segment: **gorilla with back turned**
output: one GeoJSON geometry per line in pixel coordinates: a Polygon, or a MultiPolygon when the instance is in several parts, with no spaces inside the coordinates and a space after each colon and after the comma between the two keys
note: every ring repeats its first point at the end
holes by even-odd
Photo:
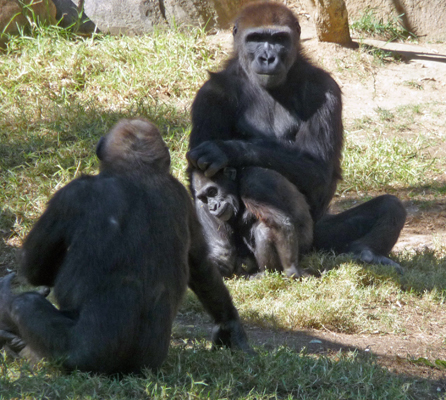
{"type": "Polygon", "coordinates": [[[169,172],[170,154],[157,128],[145,119],[121,120],[98,144],[97,154],[101,162],[99,175],[79,177],[56,193],[24,242],[21,271],[30,284],[52,286],[59,310],[36,291],[13,295],[10,289],[12,274],[0,280],[0,340],[17,346],[22,340],[37,357],[61,358],[65,368],[108,373],[139,372],[143,367],[158,368],[167,355],[173,321],[188,283],[215,321],[214,346],[226,345],[250,351],[237,311],[217,269],[207,260],[208,248],[187,191],[169,172]]]}
{"type": "MultiPolygon", "coordinates": [[[[193,175],[199,171],[211,180],[222,169],[230,167],[240,170],[247,167],[260,167],[275,171],[292,184],[306,198],[314,224],[313,247],[318,250],[332,250],[338,253],[350,253],[363,262],[387,264],[402,272],[401,267],[387,257],[405,224],[406,212],[401,202],[394,196],[384,195],[337,215],[328,214],[329,205],[341,176],[341,155],[343,144],[342,103],[340,88],[328,73],[312,65],[300,52],[300,26],[294,14],[282,4],[271,2],[262,2],[249,5],[237,17],[233,31],[235,55],[227,62],[225,69],[217,73],[213,73],[197,94],[192,107],[192,129],[187,157],[196,207],[207,237],[215,237],[215,224],[207,222],[213,218],[200,199],[196,197],[201,188],[194,183],[193,175]]],[[[232,260],[237,249],[233,244],[233,233],[229,232],[225,237],[220,234],[219,242],[211,242],[211,251],[215,262],[225,274],[236,269],[232,260]]],[[[260,185],[255,197],[267,199],[264,205],[268,213],[275,213],[281,202],[271,203],[271,194],[260,185]]],[[[294,196],[284,185],[279,190],[281,197],[294,196]]],[[[285,237],[285,245],[292,246],[292,242],[285,237]]],[[[262,213],[256,216],[262,220],[262,213]]]]}

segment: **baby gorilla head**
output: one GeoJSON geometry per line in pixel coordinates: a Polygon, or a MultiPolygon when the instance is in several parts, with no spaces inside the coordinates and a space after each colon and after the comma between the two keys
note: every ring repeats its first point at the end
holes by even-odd
{"type": "Polygon", "coordinates": [[[207,205],[210,214],[224,222],[229,221],[232,217],[237,215],[240,208],[240,202],[236,195],[238,193],[237,188],[236,176],[237,172],[236,169],[227,167],[212,177],[212,179],[208,178],[200,171],[194,171],[192,178],[194,188],[199,188],[196,193],[196,198],[204,204],[207,205]]]}

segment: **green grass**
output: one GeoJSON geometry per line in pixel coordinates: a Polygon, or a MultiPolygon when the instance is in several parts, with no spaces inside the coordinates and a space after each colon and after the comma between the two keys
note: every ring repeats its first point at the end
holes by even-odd
{"type": "MultiPolygon", "coordinates": [[[[61,29],[33,27],[29,34],[12,38],[5,53],[0,54],[0,231],[0,268],[16,268],[17,247],[56,190],[83,173],[96,173],[98,166],[94,151],[98,139],[120,118],[139,115],[149,118],[159,126],[172,154],[172,172],[185,183],[185,156],[190,128],[190,107],[194,94],[207,77],[207,70],[214,70],[227,55],[216,45],[209,46],[201,30],[156,31],[148,36],[115,38],[101,35],[83,39],[61,29]]],[[[44,362],[32,367],[22,360],[14,361],[3,353],[0,357],[0,399],[25,398],[83,398],[137,399],[141,398],[314,399],[432,399],[430,381],[419,377],[407,378],[383,369],[374,358],[357,353],[315,355],[280,346],[270,350],[258,345],[258,356],[253,358],[228,351],[209,352],[208,331],[198,328],[198,340],[185,340],[179,330],[166,362],[158,373],[147,372],[141,376],[126,376],[121,379],[77,373],[66,375],[54,364],[44,362]]],[[[444,244],[439,243],[434,251],[408,252],[395,257],[407,271],[403,278],[377,265],[366,267],[329,254],[313,254],[303,259],[303,267],[322,272],[321,276],[292,281],[275,274],[267,274],[264,279],[250,281],[235,279],[226,281],[244,322],[260,328],[289,331],[311,328],[343,333],[367,333],[372,332],[404,334],[414,310],[426,321],[445,313],[446,264],[444,244]]],[[[432,157],[429,150],[443,140],[437,125],[425,126],[426,115],[441,122],[442,105],[424,104],[392,110],[376,109],[376,115],[351,123],[347,127],[343,166],[345,179],[340,185],[337,199],[347,196],[349,201],[362,201],[383,191],[408,194],[428,206],[423,193],[430,192],[432,200],[445,198],[445,186],[439,178],[444,170],[444,161],[432,157]]],[[[181,309],[181,315],[203,316],[203,308],[189,291],[181,309]]]]}
{"type": "Polygon", "coordinates": [[[346,140],[343,156],[344,179],[338,187],[338,192],[342,194],[350,192],[363,193],[385,191],[391,192],[416,190],[421,187],[429,188],[429,190],[440,195],[444,194],[444,184],[441,179],[446,163],[444,158],[432,157],[433,150],[444,143],[444,126],[443,119],[436,117],[444,111],[442,104],[423,104],[399,107],[393,110],[377,108],[375,116],[369,116],[353,121],[346,126],[346,140]],[[425,121],[431,121],[428,127],[425,121]]]}
{"type": "Polygon", "coordinates": [[[207,49],[202,31],[154,32],[151,36],[115,38],[102,35],[93,40],[76,37],[65,40],[66,33],[61,37],[59,29],[51,28],[33,37],[26,36],[15,38],[9,43],[8,52],[1,57],[0,67],[2,100],[0,107],[0,167],[2,171],[1,185],[5,208],[18,216],[19,223],[13,228],[21,237],[31,221],[41,212],[49,195],[73,178],[83,173],[91,173],[97,170],[94,148],[97,141],[120,118],[139,115],[147,117],[158,125],[171,150],[174,174],[184,181],[185,157],[188,133],[190,129],[189,118],[190,99],[207,76],[207,69],[215,68],[215,60],[219,54],[219,49],[207,49]]]}
{"type": "Polygon", "coordinates": [[[270,352],[262,351],[255,357],[247,357],[241,354],[228,351],[210,352],[204,342],[193,342],[192,345],[178,346],[172,349],[167,360],[159,372],[155,373],[148,371],[141,376],[127,376],[122,379],[102,377],[76,372],[68,376],[60,373],[54,366],[43,363],[32,369],[24,362],[16,362],[12,364],[13,369],[4,366],[0,380],[0,399],[24,398],[115,399],[252,399],[331,399],[335,400],[350,399],[385,400],[408,399],[417,392],[417,388],[412,388],[410,382],[389,373],[377,365],[372,360],[354,353],[339,353],[332,358],[311,356],[304,352],[298,353],[282,347],[270,352]]]}
{"type": "Polygon", "coordinates": [[[375,9],[367,8],[359,19],[351,24],[351,28],[353,31],[366,36],[376,37],[390,42],[399,40],[402,41],[409,39],[416,39],[415,35],[404,28],[400,22],[400,17],[393,16],[386,21],[381,17],[377,17],[375,9]]]}
{"type": "MultiPolygon", "coordinates": [[[[425,311],[424,319],[428,320],[441,310],[446,300],[446,257],[429,251],[420,253],[400,255],[398,259],[407,272],[401,277],[382,266],[361,266],[342,256],[335,257],[331,255],[313,254],[303,259],[302,265],[312,270],[322,270],[322,276],[306,278],[299,282],[284,278],[279,274],[268,274],[260,280],[231,279],[227,282],[242,318],[252,325],[288,331],[300,329],[317,329],[349,334],[364,333],[402,333],[411,322],[408,316],[413,307],[422,307],[425,311]],[[395,304],[404,304],[403,309],[395,304]]],[[[203,312],[201,305],[190,291],[186,297],[182,312],[192,311],[203,312]]]]}

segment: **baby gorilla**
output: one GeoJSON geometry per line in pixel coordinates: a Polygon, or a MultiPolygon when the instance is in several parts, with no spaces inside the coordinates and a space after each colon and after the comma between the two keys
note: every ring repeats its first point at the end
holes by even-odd
{"type": "Polygon", "coordinates": [[[192,185],[197,206],[205,209],[198,215],[207,235],[214,235],[206,239],[210,244],[213,263],[218,266],[222,275],[243,274],[241,264],[245,264],[248,274],[266,271],[282,271],[289,277],[299,278],[307,273],[299,267],[300,256],[311,249],[313,235],[313,224],[309,208],[304,196],[285,178],[275,171],[258,167],[247,167],[238,169],[227,167],[208,179],[199,169],[192,172],[192,185]],[[226,240],[231,237],[233,242],[226,240]],[[240,192],[240,198],[235,194],[240,192]]]}
{"type": "Polygon", "coordinates": [[[12,274],[0,280],[0,340],[15,345],[23,341],[36,356],[61,359],[65,368],[108,373],[139,372],[143,367],[158,368],[167,355],[173,319],[188,284],[216,322],[213,339],[215,345],[226,345],[250,351],[237,311],[217,269],[209,262],[207,246],[187,190],[169,173],[170,156],[157,128],[146,119],[121,120],[99,143],[97,149],[101,172],[96,176],[83,176],[73,181],[56,193],[24,242],[21,272],[31,284],[51,286],[59,308],[55,308],[41,293],[31,292],[14,295],[10,289],[12,274]]]}

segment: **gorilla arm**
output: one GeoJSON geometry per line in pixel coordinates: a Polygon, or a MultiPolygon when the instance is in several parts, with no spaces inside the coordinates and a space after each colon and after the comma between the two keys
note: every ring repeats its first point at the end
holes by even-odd
{"type": "Polygon", "coordinates": [[[77,211],[75,205],[79,203],[84,196],[85,182],[91,179],[91,177],[84,177],[70,183],[62,189],[57,192],[49,202],[46,210],[35,224],[23,244],[21,268],[21,272],[32,285],[38,286],[42,285],[49,286],[53,286],[55,278],[64,259],[69,245],[69,240],[68,235],[69,231],[68,227],[73,226],[77,211]],[[75,203],[72,199],[77,199],[75,203]]]}
{"type": "Polygon", "coordinates": [[[203,171],[207,177],[211,177],[221,169],[227,166],[233,167],[256,166],[274,170],[288,179],[306,196],[312,210],[313,218],[318,219],[323,214],[333,195],[337,181],[340,177],[339,166],[340,152],[342,145],[342,137],[341,104],[335,88],[326,94],[326,100],[321,109],[313,113],[307,120],[295,124],[296,133],[294,141],[281,139],[276,131],[270,136],[257,132],[247,132],[244,136],[235,130],[237,110],[233,104],[237,103],[219,89],[219,83],[213,82],[214,74],[211,78],[198,93],[193,106],[192,114],[193,128],[190,140],[190,150],[186,156],[192,166],[203,171]]]}
{"type": "Polygon", "coordinates": [[[246,334],[241,324],[239,316],[221,276],[216,267],[209,261],[209,252],[208,247],[203,235],[201,226],[194,211],[191,206],[190,228],[192,241],[189,256],[190,271],[189,286],[195,293],[207,311],[213,318],[216,324],[213,331],[213,346],[217,347],[222,346],[237,348],[248,353],[254,353],[249,345],[246,334]]]}

